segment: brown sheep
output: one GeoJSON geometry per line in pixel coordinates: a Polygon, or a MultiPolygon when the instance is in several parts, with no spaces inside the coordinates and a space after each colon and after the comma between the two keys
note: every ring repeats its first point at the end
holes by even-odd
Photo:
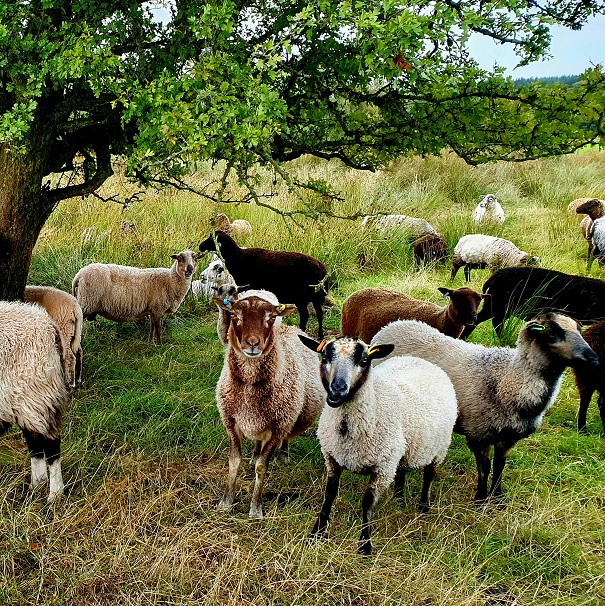
{"type": "Polygon", "coordinates": [[[582,330],[582,335],[587,343],[599,358],[599,365],[596,369],[583,367],[578,367],[573,369],[576,384],[580,397],[580,402],[578,414],[578,431],[586,433],[586,421],[587,411],[593,395],[595,391],[599,392],[597,401],[602,425],[605,430],[605,403],[604,399],[605,393],[605,371],[602,365],[605,360],[605,322],[599,322],[582,330]]]}
{"type": "Polygon", "coordinates": [[[344,337],[359,338],[368,343],[382,327],[395,320],[414,319],[427,323],[443,333],[454,338],[458,338],[466,325],[474,325],[477,318],[477,311],[483,296],[469,288],[465,287],[454,290],[440,287],[438,290],[446,297],[450,297],[450,303],[444,308],[430,302],[414,299],[402,293],[390,290],[369,288],[358,291],[349,296],[343,304],[341,315],[341,332],[344,337]]]}
{"type": "Polygon", "coordinates": [[[276,306],[261,297],[252,296],[227,305],[217,298],[213,301],[231,317],[223,368],[216,389],[217,406],[230,441],[229,468],[227,487],[224,496],[218,506],[219,510],[227,510],[234,503],[236,478],[241,460],[241,442],[244,437],[255,441],[254,452],[256,477],[249,514],[250,518],[263,518],[262,495],[267,468],[272,455],[277,448],[288,446],[287,442],[311,426],[318,417],[325,401],[325,392],[321,383],[317,353],[309,351],[297,337],[303,332],[292,326],[274,326],[276,318],[292,314],[296,308],[291,305],[276,306]]]}
{"type": "Polygon", "coordinates": [[[414,242],[413,249],[415,261],[418,266],[428,262],[437,262],[446,258],[448,254],[447,243],[442,234],[436,233],[423,235],[414,242]]]}

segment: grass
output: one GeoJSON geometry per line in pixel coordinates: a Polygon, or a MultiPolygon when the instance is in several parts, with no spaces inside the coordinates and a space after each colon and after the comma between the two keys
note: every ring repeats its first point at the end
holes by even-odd
{"type": "MultiPolygon", "coordinates": [[[[375,556],[362,560],[356,553],[365,478],[345,473],[326,540],[311,545],[306,540],[322,500],[325,476],[318,442],[310,435],[293,441],[290,463],[271,462],[263,522],[247,520],[254,472],[247,464],[239,480],[236,508],[227,515],[216,511],[227,471],[227,440],[215,406],[214,391],[224,357],[215,332],[216,312],[210,304],[187,299],[176,315],[165,320],[163,345],[147,344],[147,324],[86,323],[84,331],[84,385],[76,391],[63,430],[64,500],[54,505],[45,504],[46,489],[32,495],[28,492],[29,464],[24,443],[15,428],[0,439],[0,604],[254,605],[317,604],[437,606],[568,605],[601,604],[605,599],[605,534],[600,517],[605,503],[605,440],[595,404],[589,410],[587,436],[575,431],[578,398],[570,375],[565,377],[560,395],[538,431],[513,448],[504,475],[506,509],[476,508],[471,503],[476,477],[474,461],[462,438],[457,435],[434,484],[434,507],[427,516],[416,513],[421,474],[411,472],[403,507],[388,493],[377,510],[374,533],[375,556]]],[[[460,236],[477,230],[468,219],[481,194],[495,192],[507,213],[507,222],[489,230],[542,257],[543,267],[584,274],[586,247],[578,230],[579,217],[566,215],[567,202],[579,196],[605,197],[605,152],[591,151],[570,157],[516,165],[499,163],[471,169],[455,157],[402,159],[378,174],[358,173],[340,165],[304,158],[292,166],[301,178],[324,179],[342,193],[343,202],[330,201],[332,212],[343,215],[369,211],[403,213],[425,217],[454,245],[460,236]]],[[[186,194],[150,191],[131,208],[86,199],[63,202],[47,223],[34,254],[29,282],[68,288],[77,270],[89,261],[114,262],[143,266],[169,266],[169,255],[205,238],[214,208],[186,194]],[[96,236],[82,244],[79,234],[92,227],[96,236]],[[126,234],[121,227],[122,220],[135,224],[126,234]]],[[[358,222],[327,218],[298,227],[257,206],[224,206],[229,217],[251,220],[254,232],[244,245],[299,250],[320,258],[331,270],[333,307],[326,313],[326,327],[333,334],[339,330],[339,307],[349,293],[368,286],[385,286],[440,303],[437,286],[450,286],[448,264],[416,271],[406,239],[361,232],[358,222]]],[[[286,211],[303,206],[277,183],[271,203],[286,211]]],[[[136,189],[117,175],[105,188],[105,195],[133,193],[136,189]]],[[[490,345],[498,342],[487,322],[474,331],[472,339],[490,345]]],[[[480,291],[488,272],[473,270],[471,286],[480,291]]],[[[212,179],[210,171],[202,168],[195,178],[200,186],[212,179]]],[[[590,275],[605,278],[605,271],[594,264],[590,275]]],[[[516,335],[515,327],[505,330],[508,341],[516,335]]],[[[453,286],[464,285],[461,271],[453,286]]],[[[317,330],[312,316],[310,333],[317,330]]]]}

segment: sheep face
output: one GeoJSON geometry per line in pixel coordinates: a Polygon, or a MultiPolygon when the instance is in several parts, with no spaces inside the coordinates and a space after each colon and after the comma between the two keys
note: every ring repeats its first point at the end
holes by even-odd
{"type": "MultiPolygon", "coordinates": [[[[239,287],[234,284],[224,284],[220,286],[213,286],[212,288],[216,291],[218,296],[217,298],[219,302],[228,307],[236,301],[239,294],[249,289],[250,285],[239,286],[239,287]]],[[[216,298],[212,300],[216,302],[216,298]]]]}
{"type": "Polygon", "coordinates": [[[276,306],[261,298],[254,296],[237,301],[228,306],[218,299],[214,299],[215,303],[230,315],[231,322],[228,335],[228,342],[234,348],[236,352],[248,358],[259,358],[265,353],[270,350],[273,344],[273,327],[275,320],[278,316],[286,316],[296,311],[296,307],[292,305],[282,305],[276,306]]]}
{"type": "Polygon", "coordinates": [[[226,238],[230,239],[228,235],[225,231],[216,230],[213,238],[213,234],[211,234],[204,241],[200,243],[199,248],[200,252],[208,252],[217,251],[217,241],[220,246],[222,240],[226,238]]]}
{"type": "Polygon", "coordinates": [[[600,199],[593,198],[579,205],[576,209],[576,214],[585,214],[589,215],[592,219],[602,216],[603,212],[603,208],[602,203],[600,199]]]}
{"type": "Polygon", "coordinates": [[[496,203],[498,202],[496,196],[493,194],[488,194],[483,196],[481,201],[479,205],[484,208],[489,209],[494,208],[496,203]]]}
{"type": "Polygon", "coordinates": [[[170,255],[176,262],[176,270],[179,275],[186,278],[191,278],[197,266],[197,262],[198,256],[192,250],[184,250],[177,254],[170,255]]]}
{"type": "Polygon", "coordinates": [[[450,315],[460,324],[471,326],[475,324],[477,319],[478,308],[481,300],[486,297],[467,287],[463,287],[453,290],[441,287],[437,289],[445,296],[450,298],[450,304],[448,308],[450,315]]]}
{"type": "Polygon", "coordinates": [[[353,399],[355,395],[367,380],[372,360],[384,357],[394,349],[394,345],[376,345],[368,346],[362,341],[345,337],[340,338],[327,344],[323,341],[320,343],[303,335],[298,335],[302,342],[309,348],[319,352],[322,356],[320,369],[322,382],[327,394],[327,402],[330,407],[336,408],[353,399]]]}
{"type": "Polygon", "coordinates": [[[527,323],[520,333],[519,340],[525,339],[536,342],[539,348],[551,358],[559,359],[567,365],[573,367],[596,367],[598,363],[598,357],[582,337],[578,323],[570,317],[550,312],[539,316],[527,323]]]}

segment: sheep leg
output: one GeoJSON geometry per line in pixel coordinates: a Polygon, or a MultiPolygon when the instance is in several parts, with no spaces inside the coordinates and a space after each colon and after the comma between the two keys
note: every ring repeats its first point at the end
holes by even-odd
{"type": "Polygon", "coordinates": [[[514,443],[499,443],[494,446],[494,456],[492,480],[490,494],[498,500],[502,498],[502,475],[506,462],[507,453],[514,444],[514,443]]]}
{"type": "MultiPolygon", "coordinates": [[[[586,428],[587,420],[587,413],[594,391],[595,391],[593,387],[585,386],[583,387],[579,388],[580,400],[577,425],[578,432],[585,433],[587,432],[586,428]]],[[[601,397],[599,394],[598,403],[602,418],[605,411],[601,411],[601,407],[600,403],[601,397]]]]}
{"type": "Polygon", "coordinates": [[[430,490],[432,482],[435,476],[435,461],[424,467],[423,474],[423,481],[420,502],[418,508],[419,512],[425,513],[429,511],[430,507],[430,490]]]}
{"type": "Polygon", "coordinates": [[[290,458],[289,457],[289,441],[288,439],[284,439],[281,444],[279,448],[279,459],[285,462],[289,462],[290,458]]]}
{"type": "Polygon", "coordinates": [[[75,380],[77,384],[82,383],[82,348],[80,347],[77,351],[75,355],[76,359],[75,372],[75,380]]]}
{"type": "Polygon", "coordinates": [[[373,516],[373,509],[385,489],[390,485],[392,478],[387,478],[382,474],[372,471],[369,486],[362,500],[362,527],[358,551],[361,555],[370,555],[372,551],[371,534],[371,523],[373,516]]]}
{"type": "Polygon", "coordinates": [[[323,336],[323,308],[321,302],[313,300],[313,306],[316,312],[317,319],[318,323],[318,339],[322,340],[323,336]]]}
{"type": "Polygon", "coordinates": [[[460,267],[462,267],[463,263],[458,263],[455,261],[453,261],[452,271],[451,272],[450,281],[453,281],[460,267]]]}
{"type": "Polygon", "coordinates": [[[250,463],[254,463],[260,454],[262,446],[262,440],[255,440],[255,441],[251,458],[250,463]]]}
{"type": "Polygon", "coordinates": [[[321,537],[324,533],[328,523],[333,503],[338,493],[342,468],[332,456],[326,454],[327,479],[323,503],[317,520],[309,536],[310,539],[316,539],[321,537]]]}
{"type": "Polygon", "coordinates": [[[270,435],[272,436],[265,442],[257,459],[255,465],[255,482],[249,514],[249,518],[258,519],[263,519],[262,500],[262,495],[264,487],[268,465],[271,457],[275,449],[281,443],[281,439],[274,435],[270,435]]]}
{"type": "Polygon", "coordinates": [[[403,497],[404,488],[407,470],[404,465],[403,458],[399,463],[397,469],[394,482],[394,494],[397,499],[402,499],[403,497]]]}
{"type": "Polygon", "coordinates": [[[11,427],[11,423],[8,423],[0,420],[0,436],[7,432],[10,427],[11,427]]]}
{"type": "Polygon", "coordinates": [[[161,344],[161,320],[162,316],[160,315],[152,314],[150,317],[150,325],[149,342],[153,343],[154,339],[154,333],[157,344],[161,344]]]}
{"type": "Polygon", "coordinates": [[[226,422],[225,426],[230,439],[229,468],[227,485],[225,493],[218,505],[218,511],[224,511],[230,508],[234,502],[236,478],[241,462],[241,433],[233,421],[229,419],[230,423],[226,422]]]}
{"type": "Polygon", "coordinates": [[[62,475],[60,457],[60,438],[58,437],[55,439],[46,439],[44,443],[44,452],[49,467],[50,483],[48,502],[52,502],[63,494],[64,486],[62,475]]]}
{"type": "Polygon", "coordinates": [[[307,306],[308,301],[299,301],[294,303],[299,313],[300,323],[299,325],[301,330],[304,331],[306,330],[306,326],[309,318],[309,314],[307,306]]]}
{"type": "Polygon", "coordinates": [[[464,267],[464,273],[466,282],[469,282],[470,280],[471,265],[470,264],[466,264],[464,267]]]}
{"type": "Polygon", "coordinates": [[[477,488],[475,496],[475,502],[479,504],[485,501],[488,495],[488,478],[491,467],[491,462],[489,456],[490,445],[482,445],[474,442],[470,442],[467,440],[469,447],[475,456],[478,475],[477,484],[477,488]]]}
{"type": "Polygon", "coordinates": [[[48,477],[46,463],[44,457],[44,439],[40,434],[34,433],[22,428],[22,432],[27,445],[31,461],[31,480],[30,489],[35,489],[42,484],[48,482],[48,477]]]}

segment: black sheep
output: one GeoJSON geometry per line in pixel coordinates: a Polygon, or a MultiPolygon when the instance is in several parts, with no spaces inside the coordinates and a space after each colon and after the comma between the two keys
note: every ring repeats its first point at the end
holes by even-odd
{"type": "Polygon", "coordinates": [[[578,432],[586,432],[586,420],[587,410],[595,390],[599,393],[597,402],[603,427],[605,430],[605,368],[600,365],[605,359],[605,322],[600,322],[585,329],[584,328],[582,335],[591,348],[599,356],[599,368],[595,369],[580,367],[573,369],[576,383],[580,397],[580,402],[578,414],[578,432]]]}
{"type": "Polygon", "coordinates": [[[591,324],[605,319],[605,282],[597,279],[567,274],[558,271],[533,267],[512,267],[502,269],[494,273],[483,285],[483,293],[488,295],[474,325],[466,327],[461,338],[467,337],[478,324],[491,318],[496,334],[501,335],[504,320],[510,316],[516,316],[526,320],[546,311],[563,313],[582,323],[591,324]]]}
{"type": "Polygon", "coordinates": [[[218,243],[221,255],[229,272],[237,284],[249,284],[251,289],[265,289],[273,292],[281,303],[293,303],[297,307],[300,318],[300,329],[305,330],[309,315],[307,304],[312,303],[316,312],[319,328],[318,335],[321,340],[323,336],[323,311],[322,307],[326,294],[324,285],[327,269],[320,261],[306,254],[289,251],[276,251],[260,248],[240,248],[232,238],[223,231],[215,231],[216,242],[212,234],[198,246],[201,252],[216,251],[216,243],[218,243]]]}

